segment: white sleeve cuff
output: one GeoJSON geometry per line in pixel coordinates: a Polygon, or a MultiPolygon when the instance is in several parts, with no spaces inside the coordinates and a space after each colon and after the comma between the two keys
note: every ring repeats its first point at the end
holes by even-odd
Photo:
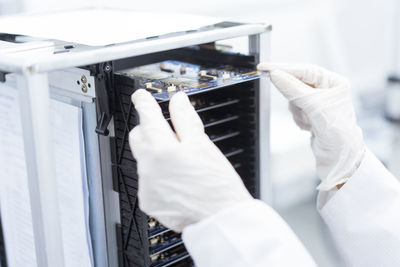
{"type": "Polygon", "coordinates": [[[328,226],[339,250],[347,266],[400,266],[400,227],[400,216],[398,215],[400,208],[400,183],[382,164],[368,149],[363,160],[363,161],[358,169],[342,188],[336,192],[326,204],[319,210],[321,215],[328,226]]]}
{"type": "MultiPolygon", "coordinates": [[[[333,206],[338,206],[337,202],[348,196],[356,197],[354,196],[360,195],[359,191],[365,189],[371,190],[371,186],[368,184],[373,184],[377,182],[376,179],[383,179],[382,183],[389,179],[389,182],[397,181],[393,176],[383,165],[369,149],[367,148],[362,161],[360,165],[349,180],[342,186],[340,190],[336,189],[328,191],[323,191],[319,192],[317,200],[317,207],[322,213],[325,208],[328,209],[333,206]],[[336,202],[331,204],[329,202],[336,202]]],[[[370,192],[372,194],[374,193],[370,192]]]]}
{"type": "Polygon", "coordinates": [[[256,200],[251,200],[224,210],[196,224],[186,227],[183,232],[183,239],[188,250],[198,267],[212,267],[229,266],[233,267],[246,266],[266,266],[273,267],[277,266],[281,267],[292,266],[316,266],[308,253],[289,227],[275,211],[263,202],[256,200]]]}

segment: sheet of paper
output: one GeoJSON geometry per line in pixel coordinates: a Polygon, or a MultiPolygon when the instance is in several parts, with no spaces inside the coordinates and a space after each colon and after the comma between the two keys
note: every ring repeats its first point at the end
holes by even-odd
{"type": "Polygon", "coordinates": [[[168,12],[162,13],[150,12],[152,13],[137,12],[129,10],[107,9],[80,9],[70,11],[58,12],[51,14],[21,15],[8,16],[0,18],[0,32],[25,35],[60,40],[94,46],[102,46],[110,44],[125,42],[164,34],[198,29],[201,27],[214,24],[221,21],[221,19],[196,15],[180,14],[176,14],[168,12]]]}
{"type": "Polygon", "coordinates": [[[36,261],[33,234],[31,220],[31,212],[29,204],[29,193],[27,185],[21,125],[18,118],[19,113],[15,91],[2,85],[0,89],[0,205],[2,220],[4,237],[6,244],[8,263],[9,267],[20,266],[33,266],[36,261]]]}
{"type": "Polygon", "coordinates": [[[56,173],[58,185],[58,192],[61,214],[62,231],[64,244],[64,254],[66,266],[90,266],[87,224],[85,208],[88,204],[87,194],[87,188],[85,171],[83,163],[84,158],[81,149],[80,136],[82,133],[81,109],[52,99],[51,104],[51,119],[53,131],[53,137],[55,152],[56,173]]]}
{"type": "MultiPolygon", "coordinates": [[[[55,152],[56,175],[60,208],[65,261],[67,267],[74,267],[79,266],[88,267],[93,266],[91,257],[90,238],[85,210],[87,206],[88,196],[84,166],[81,112],[79,108],[60,102],[52,100],[51,105],[52,115],[51,119],[55,152]]],[[[9,267],[31,266],[36,267],[36,263],[28,187],[19,110],[16,89],[0,83],[0,206],[9,267]]]]}

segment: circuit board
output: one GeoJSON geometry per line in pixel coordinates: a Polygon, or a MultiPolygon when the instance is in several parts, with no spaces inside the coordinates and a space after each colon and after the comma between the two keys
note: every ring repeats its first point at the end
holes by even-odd
{"type": "Polygon", "coordinates": [[[224,65],[207,68],[202,66],[173,60],[168,60],[162,62],[156,63],[119,71],[117,74],[127,76],[138,81],[139,86],[151,92],[154,97],[159,100],[168,100],[175,92],[182,91],[189,95],[204,91],[210,90],[258,78],[260,73],[254,69],[242,68],[236,68],[228,65],[224,65]]]}

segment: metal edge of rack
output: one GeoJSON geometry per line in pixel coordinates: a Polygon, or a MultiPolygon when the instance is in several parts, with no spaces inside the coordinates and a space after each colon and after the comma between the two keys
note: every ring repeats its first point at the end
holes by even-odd
{"type": "Polygon", "coordinates": [[[112,46],[98,47],[94,47],[88,50],[72,53],[53,54],[39,59],[35,58],[31,58],[23,59],[16,54],[2,54],[0,58],[0,71],[20,73],[27,75],[35,73],[46,72],[66,68],[86,65],[140,55],[157,52],[204,43],[243,36],[259,34],[271,30],[270,24],[259,24],[247,24],[225,28],[214,29],[194,32],[181,35],[164,38],[157,38],[145,40],[142,42],[130,42],[118,44],[112,46]]]}
{"type": "Polygon", "coordinates": [[[57,184],[55,178],[55,164],[53,155],[52,132],[50,129],[50,94],[47,73],[26,76],[18,75],[17,81],[19,104],[23,134],[25,157],[25,161],[27,168],[27,172],[30,200],[37,265],[45,267],[52,266],[65,266],[63,249],[62,236],[60,217],[60,212],[58,204],[57,184]]]}
{"type": "MultiPolygon", "coordinates": [[[[257,150],[257,164],[259,167],[257,171],[259,191],[259,196],[261,200],[273,206],[273,194],[271,177],[270,172],[270,101],[271,103],[270,94],[270,82],[268,78],[262,75],[260,77],[257,93],[259,101],[256,105],[258,110],[258,126],[257,133],[258,131],[257,150]]],[[[257,61],[260,62],[266,61],[270,59],[271,44],[270,35],[271,34],[265,33],[258,34],[249,36],[249,52],[257,56],[257,61]]]]}

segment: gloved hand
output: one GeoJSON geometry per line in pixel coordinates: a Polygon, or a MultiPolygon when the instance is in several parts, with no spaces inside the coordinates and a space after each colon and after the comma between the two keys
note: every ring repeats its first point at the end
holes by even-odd
{"type": "Polygon", "coordinates": [[[141,123],[130,132],[129,139],[131,150],[137,161],[139,180],[138,196],[140,208],[147,214],[154,217],[167,227],[177,232],[181,232],[184,227],[197,222],[233,205],[253,199],[245,187],[241,179],[229,162],[204,132],[204,126],[185,93],[178,92],[171,98],[169,108],[171,119],[175,129],[176,135],[163,117],[160,107],[150,93],[140,88],[131,97],[139,116],[141,123]]]}
{"type": "Polygon", "coordinates": [[[317,174],[322,181],[317,188],[322,191],[327,191],[346,182],[352,175],[361,163],[365,151],[365,147],[361,129],[357,124],[348,81],[344,78],[336,74],[314,65],[307,65],[263,63],[258,65],[259,70],[270,72],[272,82],[289,101],[289,107],[298,126],[303,129],[311,132],[311,146],[316,159],[317,174]]]}

